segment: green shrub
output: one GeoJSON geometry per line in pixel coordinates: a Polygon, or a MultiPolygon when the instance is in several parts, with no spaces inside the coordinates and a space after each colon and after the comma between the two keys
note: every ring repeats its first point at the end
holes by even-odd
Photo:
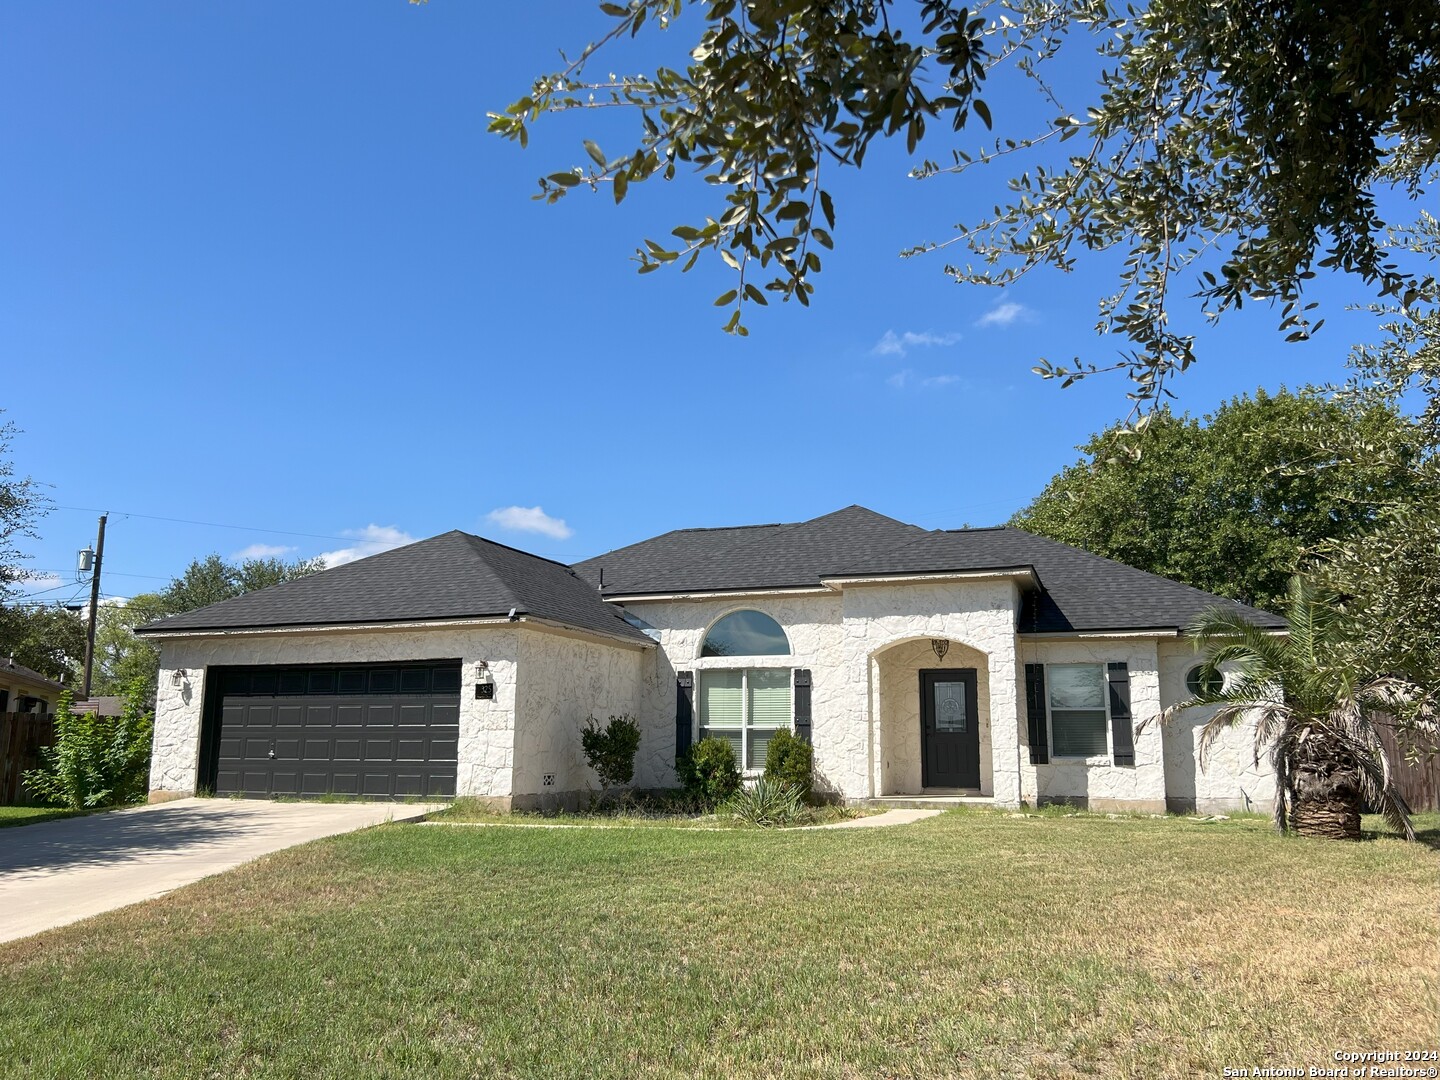
{"type": "Polygon", "coordinates": [[[762,828],[783,827],[796,824],[805,812],[801,791],[793,785],[764,776],[747,788],[741,788],[725,803],[725,808],[734,818],[762,828]]]}
{"type": "Polygon", "coordinates": [[[704,738],[697,743],[677,760],[677,772],[685,791],[707,806],[717,806],[735,794],[741,787],[741,777],[731,743],[715,738],[704,738]]]}
{"type": "Polygon", "coordinates": [[[799,792],[801,800],[809,799],[813,784],[813,747],[788,731],[781,730],[773,735],[769,744],[764,772],[765,778],[794,787],[799,792]]]}
{"type": "Polygon", "coordinates": [[[631,783],[634,773],[634,764],[641,737],[640,727],[629,715],[610,716],[606,725],[601,727],[595,717],[589,717],[581,734],[582,750],[588,764],[597,774],[604,790],[631,783]]]}
{"type": "Polygon", "coordinates": [[[123,805],[143,800],[147,790],[154,715],[142,709],[140,693],[128,693],[122,717],[102,717],[92,713],[73,713],[70,693],[62,693],[54,718],[55,742],[40,751],[40,767],[26,771],[22,779],[26,788],[45,803],[75,809],[123,805]]]}

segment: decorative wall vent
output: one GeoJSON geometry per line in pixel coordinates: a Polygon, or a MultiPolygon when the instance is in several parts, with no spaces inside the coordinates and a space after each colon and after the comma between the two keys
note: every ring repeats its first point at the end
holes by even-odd
{"type": "Polygon", "coordinates": [[[555,784],[555,774],[551,773],[542,774],[542,786],[549,787],[553,787],[555,784]]]}

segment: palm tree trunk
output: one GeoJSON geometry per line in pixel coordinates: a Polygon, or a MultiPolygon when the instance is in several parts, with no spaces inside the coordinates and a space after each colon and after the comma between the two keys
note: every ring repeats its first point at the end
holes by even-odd
{"type": "Polygon", "coordinates": [[[1295,769],[1294,799],[1290,814],[1290,826],[1297,835],[1342,840],[1360,840],[1360,814],[1363,800],[1359,767],[1348,754],[1335,745],[1334,741],[1312,727],[1308,737],[1297,746],[1295,769]]]}

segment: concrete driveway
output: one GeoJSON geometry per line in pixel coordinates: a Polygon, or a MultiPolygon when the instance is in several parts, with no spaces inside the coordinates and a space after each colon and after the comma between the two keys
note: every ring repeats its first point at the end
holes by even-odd
{"type": "Polygon", "coordinates": [[[157,896],[267,854],[323,837],[353,831],[389,821],[412,820],[437,809],[439,805],[382,803],[287,803],[194,798],[95,815],[0,829],[0,941],[14,940],[157,896]]]}

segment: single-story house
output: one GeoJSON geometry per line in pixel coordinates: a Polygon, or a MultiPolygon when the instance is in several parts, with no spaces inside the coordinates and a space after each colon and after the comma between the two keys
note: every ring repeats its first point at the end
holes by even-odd
{"type": "Polygon", "coordinates": [[[596,784],[581,755],[579,733],[587,717],[633,716],[643,729],[635,781],[643,789],[674,785],[676,756],[703,736],[727,739],[748,774],[761,770],[772,734],[789,729],[813,745],[818,788],[846,800],[966,793],[1005,806],[1063,801],[1110,809],[1269,809],[1275,784],[1244,730],[1228,732],[1201,766],[1195,741],[1199,715],[1173,725],[1136,725],[1189,695],[1199,659],[1182,631],[1204,608],[1227,604],[1265,628],[1283,628],[1280,618],[1010,527],[930,531],[854,506],[800,523],[675,530],[568,567],[459,530],[161,621],[141,631],[162,650],[151,783],[155,793],[209,791],[259,796],[349,792],[373,797],[474,795],[505,807],[558,805],[582,800],[596,784]]]}
{"type": "Polygon", "coordinates": [[[26,666],[16,663],[13,656],[0,661],[0,713],[35,713],[44,714],[52,711],[65,689],[64,685],[26,666]]]}

